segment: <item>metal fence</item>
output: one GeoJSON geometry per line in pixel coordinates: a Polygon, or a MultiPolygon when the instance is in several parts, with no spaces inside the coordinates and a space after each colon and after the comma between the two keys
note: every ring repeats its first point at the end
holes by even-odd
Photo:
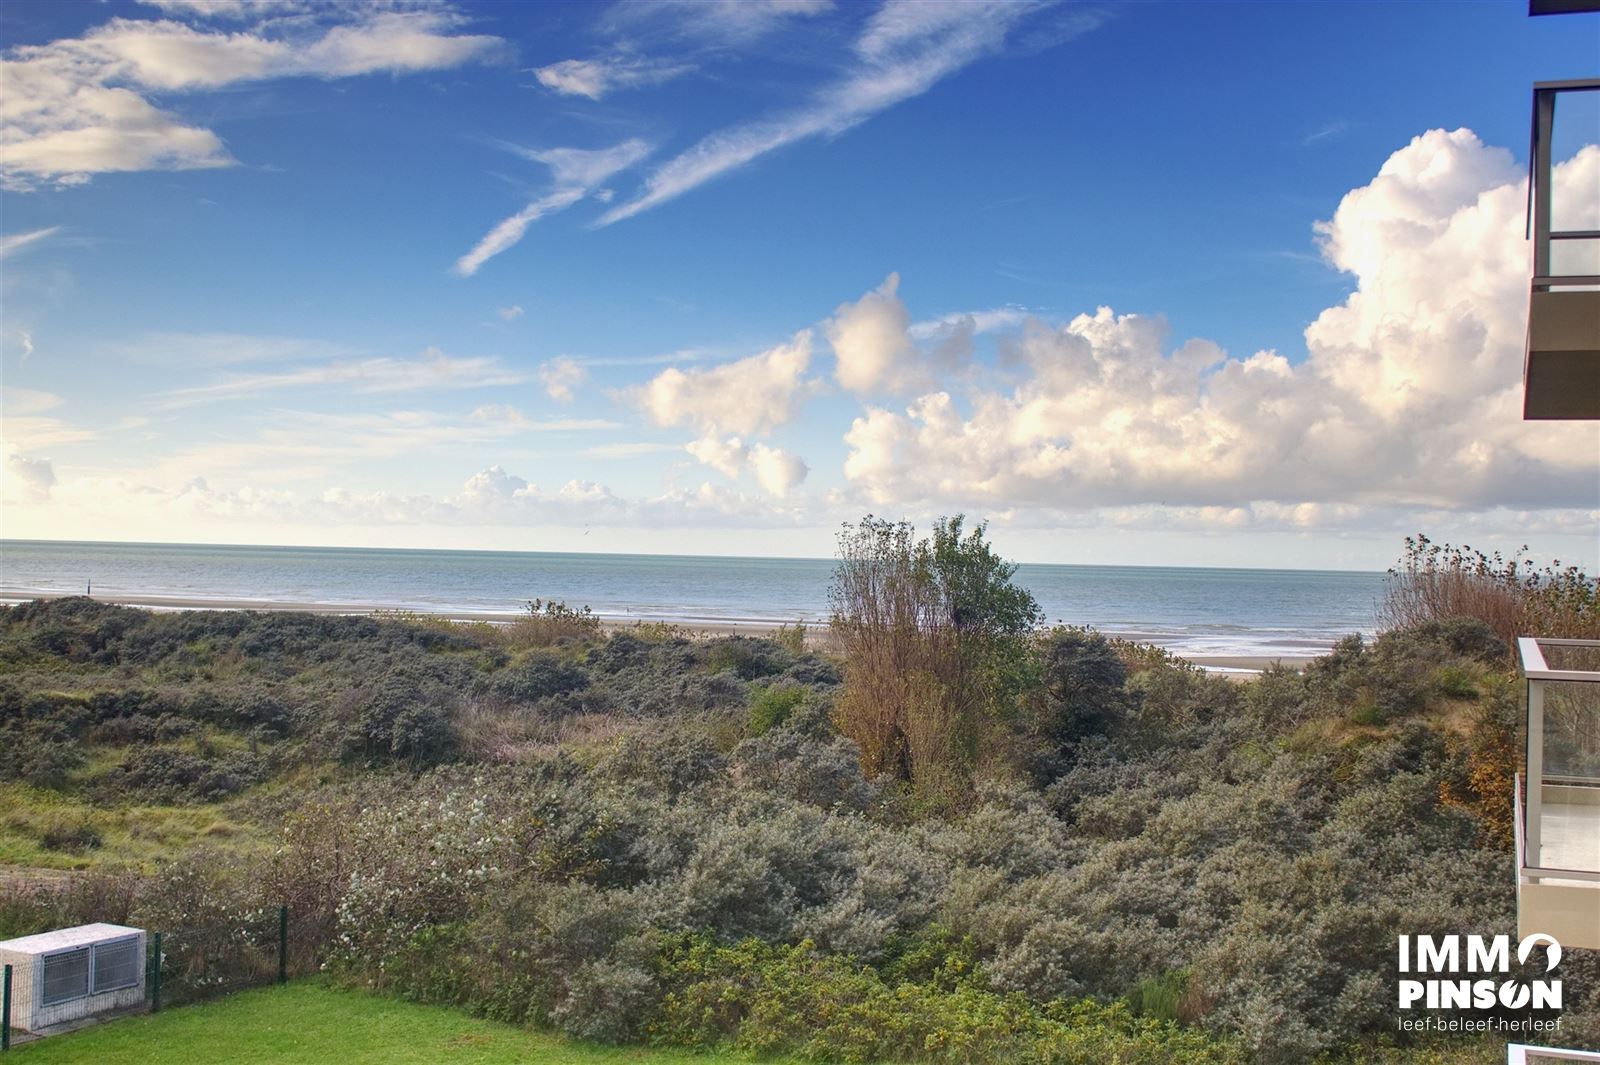
{"type": "Polygon", "coordinates": [[[0,993],[0,1050],[45,1035],[55,1034],[114,1017],[211,999],[249,988],[283,982],[318,969],[327,931],[320,920],[295,920],[286,905],[224,920],[156,931],[97,924],[28,938],[39,950],[6,954],[0,993]]]}

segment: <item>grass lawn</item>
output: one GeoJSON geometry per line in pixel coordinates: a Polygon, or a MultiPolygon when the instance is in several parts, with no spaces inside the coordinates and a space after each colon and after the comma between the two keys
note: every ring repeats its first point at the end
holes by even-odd
{"type": "Polygon", "coordinates": [[[211,1004],[172,1008],[157,1014],[126,1018],[16,1047],[8,1057],[18,1065],[46,1065],[69,1062],[102,1065],[214,1065],[247,1062],[317,1065],[461,1063],[465,1065],[570,1065],[589,1062],[648,1065],[701,1065],[755,1060],[727,1055],[698,1055],[683,1051],[592,1046],[473,1017],[445,1007],[422,1005],[357,991],[338,990],[313,980],[244,992],[211,1004]]]}

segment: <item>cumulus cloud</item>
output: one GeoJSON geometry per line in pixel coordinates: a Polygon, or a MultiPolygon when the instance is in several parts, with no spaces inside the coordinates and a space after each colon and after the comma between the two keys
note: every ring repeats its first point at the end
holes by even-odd
{"type": "Polygon", "coordinates": [[[987,311],[955,313],[913,324],[906,307],[898,295],[899,275],[892,272],[883,283],[854,302],[840,305],[826,326],[826,333],[836,357],[835,379],[847,390],[861,394],[905,394],[934,387],[940,379],[967,366],[975,353],[976,335],[1015,327],[1028,318],[1027,313],[1017,308],[1000,308],[987,311]]]}
{"type": "Polygon", "coordinates": [[[749,462],[758,482],[766,491],[779,498],[785,497],[805,480],[808,473],[807,464],[798,456],[785,450],[758,443],[750,449],[749,462]]]}
{"type": "MultiPolygon", "coordinates": [[[[945,390],[926,391],[901,410],[869,406],[846,433],[845,477],[857,492],[879,506],[937,499],[979,507],[1085,508],[1162,504],[1202,508],[1223,523],[1254,513],[1292,513],[1318,523],[1339,507],[1425,507],[1472,511],[1495,506],[1590,508],[1600,504],[1600,428],[1580,423],[1525,423],[1519,414],[1526,289],[1523,180],[1508,152],[1485,147],[1472,132],[1434,130],[1393,154],[1370,184],[1349,193],[1317,233],[1328,262],[1353,276],[1357,289],[1305,330],[1309,359],[1297,366],[1271,350],[1238,359],[1203,339],[1170,346],[1163,320],[1101,308],[1058,327],[1031,320],[1003,352],[1026,376],[1010,391],[975,391],[962,402],[945,390]]],[[[1591,191],[1600,185],[1600,148],[1590,147],[1556,169],[1558,186],[1587,211],[1600,212],[1591,191]]],[[[881,380],[897,362],[877,356],[857,359],[863,383],[881,380]]]]}
{"type": "Polygon", "coordinates": [[[807,464],[796,454],[758,442],[749,446],[738,436],[719,437],[711,435],[688,443],[684,449],[699,462],[722,473],[730,479],[737,478],[745,468],[751,470],[758,484],[772,496],[783,499],[804,481],[809,471],[807,464]]]}
{"type": "Polygon", "coordinates": [[[889,0],[871,15],[855,45],[853,59],[845,73],[798,108],[712,133],[650,174],[641,195],[604,213],[598,224],[609,225],[665,203],[713,179],[796,142],[820,136],[837,136],[900,102],[922,95],[942,80],[1000,49],[1014,26],[1044,5],[981,0],[958,4],[923,3],[919,0],[889,0]]]}
{"type": "Polygon", "coordinates": [[[905,388],[929,383],[916,364],[916,350],[909,335],[910,315],[898,296],[899,276],[892,272],[883,284],[854,303],[840,305],[825,329],[836,356],[836,377],[841,386],[854,392],[900,391],[905,388]]]}
{"type": "Polygon", "coordinates": [[[569,356],[560,356],[543,363],[538,370],[538,379],[548,395],[559,402],[568,403],[574,399],[574,389],[583,383],[588,379],[588,371],[569,356]]]}
{"type": "Polygon", "coordinates": [[[611,56],[584,60],[569,59],[538,68],[534,72],[541,85],[561,95],[581,96],[597,101],[614,91],[660,84],[694,70],[693,65],[667,60],[625,56],[611,56]]]}
{"type": "Polygon", "coordinates": [[[649,154],[651,147],[640,139],[631,139],[609,148],[596,150],[569,148],[538,150],[507,146],[512,151],[550,168],[555,185],[554,189],[496,225],[467,253],[457,260],[453,270],[462,277],[474,275],[486,261],[518,243],[532,223],[545,216],[571,206],[597,190],[606,179],[634,164],[649,154]]]}
{"type": "Polygon", "coordinates": [[[796,334],[791,341],[759,354],[711,368],[683,370],[672,366],[627,395],[660,426],[690,425],[708,434],[728,432],[750,435],[787,423],[803,400],[815,390],[815,383],[804,378],[811,358],[811,332],[807,330],[796,334]]]}
{"type": "Polygon", "coordinates": [[[717,470],[730,478],[736,478],[750,456],[750,450],[737,435],[722,438],[712,435],[685,444],[685,450],[700,463],[717,470]]]}
{"type": "MultiPolygon", "coordinates": [[[[236,162],[215,133],[156,107],[142,94],[149,91],[195,91],[282,77],[338,78],[381,72],[398,74],[448,68],[485,58],[504,44],[499,38],[455,32],[464,20],[446,7],[395,8],[382,5],[353,5],[320,9],[335,19],[331,26],[317,19],[266,19],[247,29],[223,32],[170,19],[114,18],[76,38],[12,48],[0,63],[0,182],[13,191],[30,190],[42,182],[78,184],[99,173],[159,169],[180,170],[230,166],[236,162]]],[[[259,4],[218,8],[216,12],[250,19],[288,11],[287,5],[259,4]]],[[[164,5],[174,13],[204,13],[193,5],[164,5]]]]}

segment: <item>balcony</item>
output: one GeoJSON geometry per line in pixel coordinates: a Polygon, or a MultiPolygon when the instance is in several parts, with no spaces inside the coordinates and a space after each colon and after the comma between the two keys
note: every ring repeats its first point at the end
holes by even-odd
{"type": "Polygon", "coordinates": [[[1600,641],[1521,638],[1519,650],[1528,699],[1525,790],[1519,779],[1516,791],[1516,834],[1519,937],[1540,931],[1553,936],[1564,946],[1600,949],[1600,641]]]}
{"type": "Polygon", "coordinates": [[[1578,113],[1579,139],[1590,124],[1594,92],[1600,88],[1600,78],[1537,83],[1534,87],[1532,144],[1530,154],[1529,231],[1534,245],[1525,366],[1524,418],[1529,419],[1600,419],[1600,230],[1593,196],[1585,191],[1561,203],[1553,181],[1554,147],[1563,134],[1556,126],[1556,104],[1559,97],[1583,94],[1578,113]]]}

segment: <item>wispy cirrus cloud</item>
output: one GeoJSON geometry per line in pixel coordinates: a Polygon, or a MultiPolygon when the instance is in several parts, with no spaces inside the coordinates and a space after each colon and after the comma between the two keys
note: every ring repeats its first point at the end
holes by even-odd
{"type": "Polygon", "coordinates": [[[247,29],[224,33],[175,19],[113,18],[78,37],[12,48],[0,62],[0,184],[12,191],[28,191],[44,183],[79,185],[97,174],[122,171],[199,169],[232,166],[236,161],[217,134],[152,104],[146,92],[191,92],[284,77],[340,78],[381,72],[400,74],[449,68],[490,57],[505,45],[499,37],[461,33],[465,19],[447,6],[407,7],[361,3],[314,8],[298,18],[272,17],[296,12],[296,5],[266,3],[225,5],[159,4],[168,14],[260,20],[247,29]]]}
{"type": "Polygon", "coordinates": [[[384,393],[420,390],[465,389],[518,384],[527,380],[528,374],[512,369],[493,357],[452,357],[432,347],[413,360],[384,357],[342,361],[269,373],[233,375],[216,382],[169,391],[161,399],[160,406],[170,408],[240,398],[294,388],[344,386],[361,393],[384,393]]]}
{"type": "Polygon", "coordinates": [[[9,258],[28,248],[48,239],[60,230],[61,226],[51,226],[21,233],[0,236],[0,260],[9,258]]]}
{"type": "Polygon", "coordinates": [[[463,277],[471,277],[491,258],[509,249],[521,240],[532,223],[549,214],[568,208],[597,190],[604,181],[641,160],[653,149],[641,139],[631,139],[608,148],[595,150],[564,148],[538,150],[504,144],[508,150],[550,168],[555,185],[554,189],[496,225],[468,252],[456,261],[453,272],[463,277]]]}
{"type": "MultiPolygon", "coordinates": [[[[965,4],[921,3],[914,0],[891,0],[871,16],[854,46],[854,60],[843,77],[819,91],[808,103],[780,114],[717,131],[651,173],[639,196],[604,213],[596,224],[604,227],[647,211],[776,150],[809,138],[838,135],[895,105],[925,93],[942,80],[1002,48],[1009,32],[1019,23],[1048,4],[1048,0],[975,0],[965,4]]],[[[1079,33],[1093,28],[1099,22],[1087,16],[1080,24],[1079,33]]]]}
{"type": "Polygon", "coordinates": [[[580,96],[597,101],[615,91],[661,84],[695,70],[694,64],[670,60],[620,55],[613,55],[586,59],[568,59],[535,69],[534,74],[542,86],[561,95],[580,96]]]}
{"type": "Polygon", "coordinates": [[[825,14],[835,8],[834,0],[621,0],[609,9],[602,20],[602,28],[613,35],[626,38],[698,43],[719,46],[747,45],[776,31],[794,20],[825,14]]]}
{"type": "Polygon", "coordinates": [[[306,0],[138,0],[141,4],[159,9],[172,15],[235,21],[251,20],[268,17],[303,14],[310,12],[316,6],[306,0]]]}
{"type": "Polygon", "coordinates": [[[1354,128],[1354,124],[1350,121],[1345,119],[1338,119],[1327,123],[1308,133],[1300,139],[1300,146],[1306,147],[1338,137],[1354,128]]]}
{"type": "Polygon", "coordinates": [[[346,345],[315,339],[281,336],[217,332],[200,333],[180,332],[152,332],[107,346],[107,350],[119,357],[142,363],[197,368],[259,362],[285,363],[315,359],[353,359],[364,353],[346,345]]]}

